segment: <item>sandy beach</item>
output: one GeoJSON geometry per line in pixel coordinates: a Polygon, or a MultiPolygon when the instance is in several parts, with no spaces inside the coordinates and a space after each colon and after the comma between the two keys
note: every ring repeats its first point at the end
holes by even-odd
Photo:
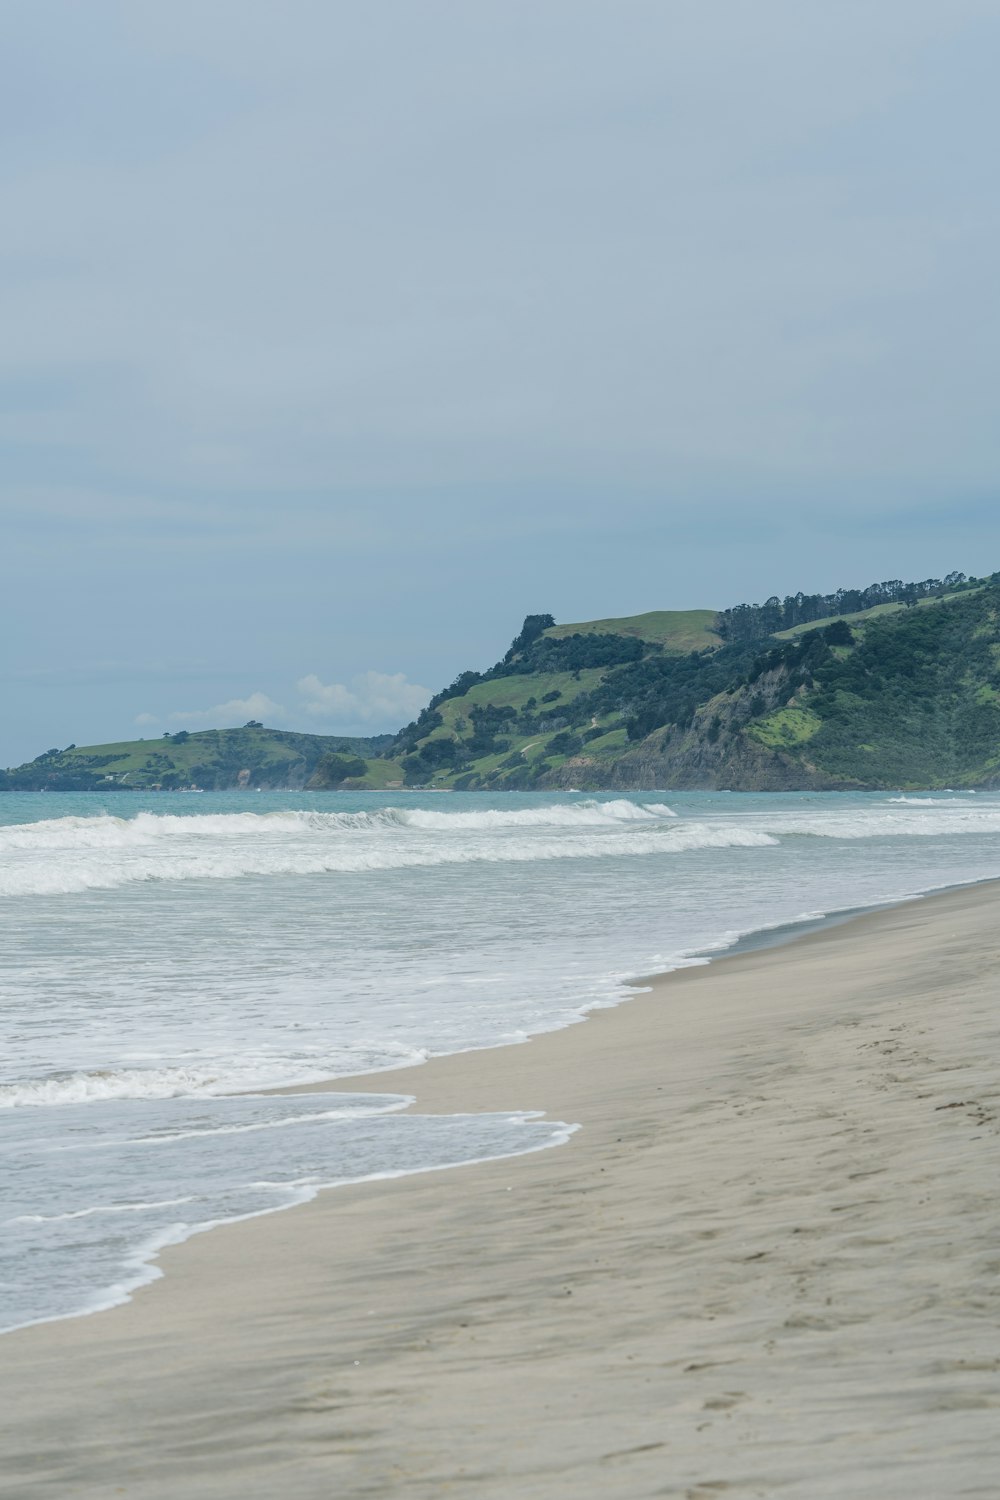
{"type": "Polygon", "coordinates": [[[162,1254],[164,1277],[113,1311],[24,1330],[0,1339],[0,1493],[53,1500],[404,1496],[409,1500],[680,1496],[907,1500],[997,1496],[1000,1467],[1000,1199],[998,1191],[1000,888],[991,883],[868,915],[792,943],[668,975],[630,1003],[524,1045],[466,1054],[340,1086],[415,1093],[420,1112],[534,1109],[581,1127],[566,1145],[518,1158],[328,1191],[308,1206],[207,1233],[162,1254]]]}

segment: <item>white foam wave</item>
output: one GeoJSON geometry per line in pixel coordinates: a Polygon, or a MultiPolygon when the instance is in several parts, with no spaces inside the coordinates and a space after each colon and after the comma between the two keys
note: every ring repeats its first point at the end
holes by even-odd
{"type": "Polygon", "coordinates": [[[902,795],[891,797],[887,799],[890,804],[924,807],[930,806],[957,807],[962,805],[954,801],[954,796],[963,794],[957,793],[947,797],[936,797],[929,795],[924,796],[916,795],[902,795]]]}
{"type": "Polygon", "coordinates": [[[880,812],[875,808],[805,817],[794,815],[785,818],[764,820],[764,826],[781,836],[799,836],[849,840],[889,837],[935,837],[1000,833],[1000,809],[950,802],[915,799],[906,806],[891,809],[885,804],[880,812]]]}
{"type": "Polygon", "coordinates": [[[591,799],[534,806],[464,810],[388,807],[369,812],[292,811],[181,816],[142,812],[131,818],[74,816],[0,828],[0,895],[53,895],[114,888],[146,881],[217,880],[245,877],[374,872],[465,863],[516,862],[672,854],[707,848],[764,847],[790,836],[857,840],[884,836],[909,837],[1000,832],[1000,806],[988,802],[902,796],[861,807],[807,813],[758,810],[736,818],[680,818],[666,803],[591,799]]]}
{"type": "Polygon", "coordinates": [[[490,813],[453,814],[391,808],[375,814],[290,813],[213,815],[188,818],[142,814],[134,819],[63,819],[54,824],[19,825],[20,859],[10,850],[0,873],[0,894],[61,894],[116,887],[144,881],[367,872],[451,864],[611,857],[739,846],[762,846],[775,842],[771,835],[736,825],[680,820],[665,805],[644,806],[623,801],[501,811],[495,824],[490,813]],[[40,830],[41,847],[29,847],[32,830],[40,830]],[[524,811],[534,822],[517,821],[524,811]]]}
{"type": "Polygon", "coordinates": [[[160,1131],[146,1136],[125,1138],[131,1144],[146,1146],[167,1145],[183,1140],[239,1134],[251,1134],[305,1124],[328,1123],[333,1120],[357,1120],[367,1117],[394,1113],[407,1109],[414,1101],[414,1096],[383,1096],[383,1102],[377,1105],[334,1108],[237,1125],[214,1124],[207,1127],[182,1131],[160,1131]]]}
{"type": "Polygon", "coordinates": [[[163,1200],[154,1200],[129,1204],[109,1205],[98,1205],[66,1213],[53,1215],[35,1214],[20,1215],[11,1220],[12,1223],[54,1223],[100,1215],[111,1214],[145,1212],[159,1208],[177,1206],[194,1201],[192,1194],[181,1197],[163,1200]]]}
{"type": "Polygon", "coordinates": [[[208,841],[214,844],[245,838],[272,839],[309,831],[362,829],[402,819],[390,816],[398,810],[386,809],[378,813],[327,813],[308,811],[286,811],[263,814],[241,813],[209,814],[188,817],[141,812],[128,819],[105,813],[95,817],[73,816],[0,827],[0,852],[44,850],[48,852],[98,849],[142,849],[172,842],[208,841]]]}
{"type": "Polygon", "coordinates": [[[363,832],[380,829],[407,828],[451,832],[536,827],[599,827],[674,819],[677,814],[665,804],[641,804],[620,799],[602,803],[594,800],[573,804],[554,804],[533,808],[440,812],[431,809],[388,807],[369,812],[331,812],[306,809],[264,813],[225,813],[188,816],[142,812],[129,819],[104,813],[95,817],[73,816],[0,827],[0,851],[98,849],[141,849],[171,842],[209,841],[213,844],[246,838],[271,840],[297,836],[363,832]]]}
{"type": "Polygon", "coordinates": [[[446,831],[539,827],[603,827],[607,825],[655,822],[678,817],[672,808],[664,804],[642,804],[620,799],[602,803],[593,799],[573,804],[555,804],[536,808],[504,809],[487,809],[463,812],[441,812],[425,809],[400,809],[400,820],[410,827],[446,831]]]}
{"type": "Polygon", "coordinates": [[[231,1067],[200,1067],[172,1066],[81,1071],[59,1076],[20,1080],[0,1085],[0,1108],[43,1107],[103,1102],[127,1099],[166,1099],[184,1097],[210,1097],[282,1085],[292,1081],[305,1083],[329,1076],[334,1068],[321,1064],[310,1069],[308,1077],[301,1077],[301,1068],[291,1059],[275,1059],[256,1064],[251,1061],[231,1067]]]}
{"type": "Polygon", "coordinates": [[[130,1098],[168,1098],[220,1091],[220,1077],[213,1070],[179,1067],[160,1068],[82,1071],[63,1076],[19,1081],[0,1085],[0,1108],[7,1108],[87,1103],[130,1098]]]}

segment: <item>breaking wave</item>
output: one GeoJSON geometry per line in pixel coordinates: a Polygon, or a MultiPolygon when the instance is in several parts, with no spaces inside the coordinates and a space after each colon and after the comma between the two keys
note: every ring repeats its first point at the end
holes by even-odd
{"type": "Polygon", "coordinates": [[[974,791],[958,793],[944,797],[936,797],[932,795],[901,795],[888,798],[889,804],[905,805],[922,807],[933,806],[950,807],[954,808],[963,805],[955,802],[955,795],[969,796],[976,795],[974,791]]]}
{"type": "MultiPolygon", "coordinates": [[[[766,820],[766,826],[778,835],[851,840],[878,838],[942,837],[958,835],[995,834],[1000,832],[1000,808],[978,808],[966,803],[927,800],[922,802],[907,799],[906,806],[875,808],[845,812],[831,812],[812,817],[793,814],[766,820]]],[[[762,826],[754,819],[754,826],[762,826]]]]}
{"type": "Polygon", "coordinates": [[[480,830],[550,826],[557,827],[604,827],[608,825],[657,822],[678,817],[672,808],[664,804],[640,804],[620,799],[604,803],[590,800],[574,804],[555,804],[537,808],[515,809],[487,809],[465,812],[441,812],[423,809],[390,809],[404,825],[419,828],[449,830],[471,829],[480,830]]]}
{"type": "Polygon", "coordinates": [[[622,800],[608,803],[555,804],[539,808],[451,813],[391,807],[372,812],[337,813],[302,811],[262,814],[242,813],[184,817],[143,812],[130,819],[72,817],[0,829],[0,852],[6,857],[0,873],[0,894],[62,894],[156,880],[219,879],[258,876],[352,873],[455,864],[615,857],[727,847],[762,847],[776,842],[770,834],[733,824],[683,820],[662,804],[641,805],[622,800]]]}
{"type": "MultiPolygon", "coordinates": [[[[127,1067],[73,1072],[0,1084],[0,1109],[100,1103],[129,1099],[165,1100],[179,1098],[212,1098],[293,1084],[308,1085],[343,1071],[342,1061],[336,1057],[313,1057],[308,1063],[290,1056],[277,1056],[256,1062],[250,1058],[228,1064],[193,1066],[127,1067]]],[[[373,1058],[374,1069],[415,1065],[428,1060],[428,1049],[383,1043],[373,1058]]],[[[385,1113],[383,1105],[372,1112],[385,1113]]],[[[359,1110],[352,1105],[352,1115],[356,1116],[359,1110]]]]}
{"type": "Polygon", "coordinates": [[[679,817],[666,803],[594,799],[529,807],[454,810],[391,806],[369,811],[340,812],[308,810],[222,813],[186,816],[140,812],[135,817],[78,816],[0,827],[0,895],[52,895],[114,888],[145,881],[221,880],[244,877],[375,872],[429,866],[670,855],[710,849],[769,847],[789,838],[813,837],[844,840],[1000,833],[1000,807],[945,798],[900,796],[863,807],[803,813],[793,809],[757,809],[737,819],[724,815],[679,817]]]}
{"type": "Polygon", "coordinates": [[[104,813],[95,817],[75,816],[0,827],[0,850],[142,848],[175,838],[220,841],[251,837],[277,839],[297,834],[330,832],[357,833],[380,829],[409,828],[453,832],[541,827],[606,828],[621,824],[656,823],[677,816],[666,804],[640,804],[621,799],[605,803],[591,801],[534,808],[440,812],[431,809],[388,807],[373,811],[341,812],[293,810],[265,813],[223,813],[187,816],[141,812],[129,819],[104,813]]]}

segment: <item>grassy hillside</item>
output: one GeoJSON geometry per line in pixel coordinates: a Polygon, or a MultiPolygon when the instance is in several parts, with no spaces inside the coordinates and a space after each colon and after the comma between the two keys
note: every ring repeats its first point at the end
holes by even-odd
{"type": "Polygon", "coordinates": [[[514,789],[540,784],[555,770],[573,766],[584,743],[593,745],[589,760],[609,759],[623,747],[626,736],[618,714],[605,715],[590,705],[610,671],[624,663],[641,661],[649,655],[678,661],[661,643],[596,627],[610,622],[591,622],[594,628],[557,628],[549,615],[529,616],[504,658],[485,673],[467,672],[435,697],[419,718],[398,735],[392,752],[401,762],[407,786],[500,787],[514,789]]]}
{"type": "Polygon", "coordinates": [[[691,610],[687,611],[654,611],[630,617],[611,618],[576,624],[555,625],[543,633],[549,638],[562,639],[575,634],[610,634],[621,635],[659,644],[668,651],[683,653],[716,648],[722,641],[715,627],[719,615],[713,610],[691,610]]]}
{"type": "Polygon", "coordinates": [[[801,624],[771,635],[721,641],[709,624],[719,618],[709,611],[609,619],[572,626],[553,626],[545,616],[531,617],[505,657],[486,673],[463,673],[397,740],[393,750],[409,785],[497,788],[670,786],[756,788],[966,786],[1000,784],[1000,575],[947,587],[935,583],[875,585],[863,595],[909,592],[909,603],[895,599],[801,624]],[[707,633],[713,645],[679,653],[680,619],[707,633]]]}
{"type": "MultiPolygon", "coordinates": [[[[883,787],[983,784],[1000,776],[1000,588],[995,585],[972,594],[841,627],[852,639],[842,642],[835,624],[822,633],[826,650],[809,665],[809,676],[796,690],[795,699],[809,719],[800,728],[801,757],[830,777],[883,787]]],[[[798,644],[778,670],[790,682],[801,670],[795,659],[816,649],[798,644]]],[[[761,739],[776,729],[774,713],[751,725],[750,733],[761,739]]]]}
{"type": "Polygon", "coordinates": [[[982,580],[953,575],[912,585],[895,580],[830,595],[792,595],[721,611],[665,611],[558,626],[549,614],[529,616],[502,659],[485,671],[464,671],[398,734],[371,741],[271,731],[259,725],[52,752],[0,777],[7,788],[205,787],[492,788],[728,787],[733,789],[858,788],[1000,785],[1000,573],[982,580]]]}
{"type": "Polygon", "coordinates": [[[873,610],[863,618],[843,617],[785,640],[772,639],[727,690],[699,704],[689,716],[666,723],[630,749],[615,769],[622,783],[652,777],[663,785],[775,789],[815,787],[872,789],[1000,786],[1000,575],[984,587],[895,611],[873,610]]]}
{"type": "MultiPolygon", "coordinates": [[[[224,789],[242,786],[267,788],[305,785],[317,772],[325,755],[343,753],[355,757],[374,757],[389,746],[392,736],[363,739],[309,735],[249,725],[242,728],[179,733],[158,739],[120,742],[50,751],[24,766],[0,774],[0,788],[15,790],[95,790],[160,788],[165,790],[196,786],[205,789],[224,789]]],[[[365,759],[356,782],[361,785],[383,786],[393,779],[400,781],[403,773],[388,759],[365,759]]],[[[320,776],[317,785],[330,784],[320,776]]]]}

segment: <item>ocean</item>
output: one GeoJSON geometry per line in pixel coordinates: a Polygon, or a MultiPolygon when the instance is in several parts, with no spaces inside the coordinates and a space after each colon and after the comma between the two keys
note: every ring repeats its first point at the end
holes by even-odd
{"type": "Polygon", "coordinates": [[[393,793],[3,794],[0,807],[0,1330],[113,1306],[157,1274],[156,1250],[225,1221],[290,1207],[333,1185],[562,1145],[575,1126],[522,1112],[423,1119],[402,1112],[410,1096],[378,1092],[267,1094],[271,1088],[418,1064],[429,1056],[514,1043],[579,1021],[591,1008],[621,1003],[648,974],[708,960],[753,937],[1000,874],[1000,794],[886,794],[435,794],[393,793]]]}

